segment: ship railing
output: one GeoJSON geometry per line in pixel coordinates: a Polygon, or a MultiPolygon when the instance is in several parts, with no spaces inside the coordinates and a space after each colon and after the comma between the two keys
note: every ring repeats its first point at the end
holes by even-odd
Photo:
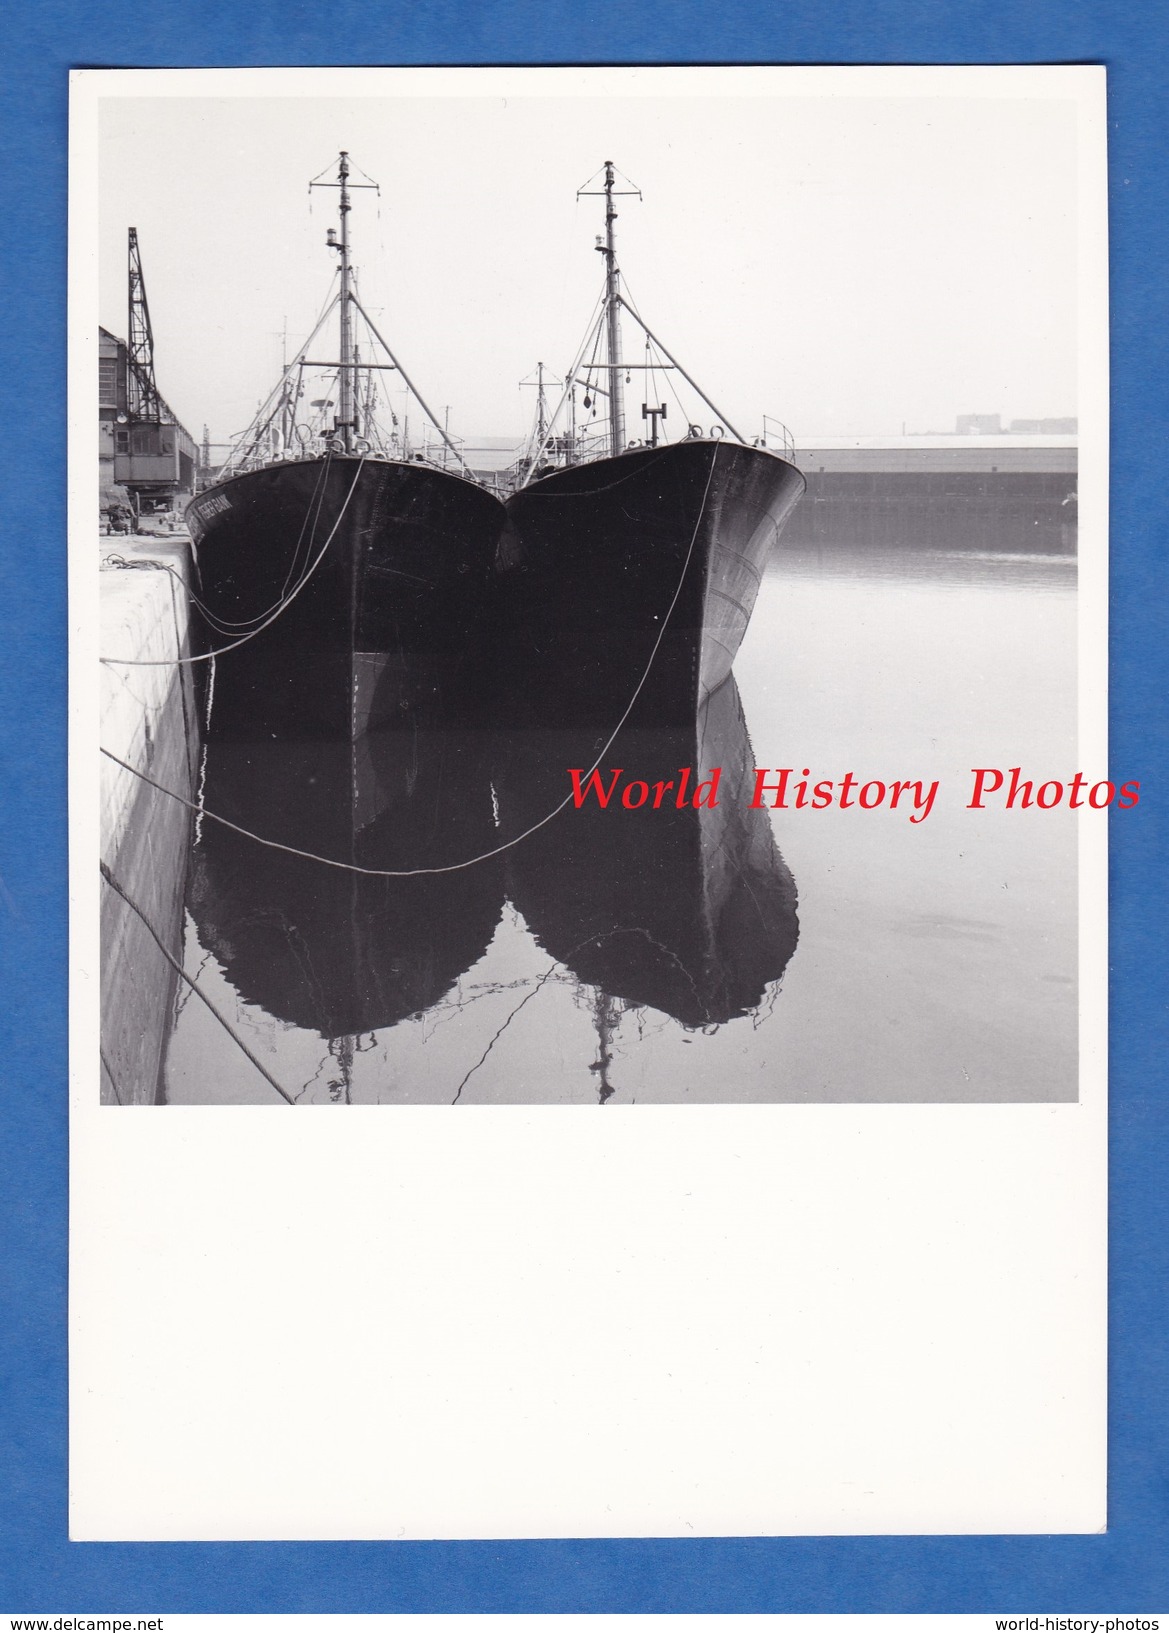
{"type": "Polygon", "coordinates": [[[763,414],[763,434],[759,445],[778,453],[788,460],[794,460],[795,452],[795,438],[785,423],[774,416],[763,414]]]}
{"type": "MultiPolygon", "coordinates": [[[[505,479],[516,485],[564,466],[589,463],[610,453],[608,429],[590,428],[576,431],[575,437],[555,438],[546,445],[538,464],[533,465],[534,451],[531,444],[506,470],[505,479]]],[[[763,415],[763,434],[753,438],[750,445],[776,453],[794,463],[796,448],[794,435],[784,422],[771,415],[763,415]]],[[[631,451],[656,445],[631,438],[622,451],[631,451]]],[[[710,427],[710,437],[722,437],[727,433],[724,426],[717,424],[710,427]]],[[[706,427],[691,425],[688,435],[706,437],[706,427]]],[[[666,445],[670,439],[663,437],[661,445],[666,445]]]]}

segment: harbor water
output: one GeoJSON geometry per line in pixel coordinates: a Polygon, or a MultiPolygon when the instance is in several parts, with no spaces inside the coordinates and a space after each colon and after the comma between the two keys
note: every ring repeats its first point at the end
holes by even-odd
{"type": "Polygon", "coordinates": [[[157,1098],[171,1104],[629,1104],[694,1102],[1057,1101],[1076,1098],[1077,817],[1065,807],[968,810],[973,768],[1020,768],[1037,783],[1076,772],[1075,560],[1069,553],[954,547],[941,516],[933,536],[907,527],[904,546],[778,542],[734,674],[693,733],[626,733],[605,749],[605,733],[390,732],[343,744],[210,738],[202,748],[199,784],[206,809],[287,848],[267,848],[205,815],[191,822],[181,954],[189,981],[177,984],[157,1098]],[[514,846],[570,793],[569,767],[587,769],[602,749],[600,771],[654,784],[693,770],[685,806],[568,806],[514,846]],[[809,782],[938,781],[929,815],[911,822],[912,806],[790,808],[806,768],[809,782]],[[787,810],[750,809],[754,768],[792,769],[787,810]],[[690,792],[718,766],[717,808],[692,806],[690,792]],[[300,851],[349,865],[331,869],[300,851]]]}

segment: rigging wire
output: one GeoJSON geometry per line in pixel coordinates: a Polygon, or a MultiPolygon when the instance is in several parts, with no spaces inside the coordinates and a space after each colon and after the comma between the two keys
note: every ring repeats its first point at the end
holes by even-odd
{"type": "MultiPolygon", "coordinates": [[[[659,371],[666,375],[666,383],[681,413],[683,421],[690,424],[690,412],[683,400],[673,380],[673,371],[660,366],[659,371]]],[[[623,274],[622,279],[624,302],[637,321],[642,322],[639,309],[629,289],[627,281],[623,274]]],[[[645,336],[647,351],[652,347],[656,358],[659,349],[647,330],[642,326],[645,336]]]]}
{"type": "Polygon", "coordinates": [[[255,454],[261,440],[279,409],[286,384],[294,369],[301,366],[309,348],[339,298],[339,294],[332,293],[332,286],[340,274],[334,270],[325,303],[314,327],[292,361],[282,373],[276,384],[245,429],[232,444],[227,457],[217,474],[218,480],[222,481],[232,474],[238,457],[244,462],[255,454]],[[240,451],[248,438],[252,439],[241,456],[240,451]]]}
{"type": "Polygon", "coordinates": [[[582,342],[565,377],[564,389],[559,401],[549,420],[544,440],[527,461],[527,468],[518,484],[521,488],[530,478],[551,440],[556,425],[573,389],[575,379],[580,370],[585,351],[594,336],[594,328],[597,336],[604,316],[604,297],[602,292],[595,306],[582,342]]]}
{"type": "Polygon", "coordinates": [[[305,555],[306,568],[314,545],[322,508],[329,470],[332,462],[332,452],[327,451],[321,463],[312,497],[298,536],[281,591],[282,597],[288,593],[290,584],[301,570],[300,561],[301,544],[308,528],[308,538],[305,555]],[[308,523],[311,516],[311,529],[308,523]]]}
{"type": "Polygon", "coordinates": [[[653,341],[676,371],[680,373],[710,411],[715,414],[725,431],[737,442],[748,447],[748,439],[741,434],[696,381],[651,331],[634,302],[623,293],[618,296],[619,303],[628,310],[644,333],[653,341]]]}
{"type": "MultiPolygon", "coordinates": [[[[201,1000],[248,1059],[277,1093],[289,1104],[293,1103],[292,1098],[270,1073],[207,995],[168,949],[144,912],[117,880],[103,859],[100,863],[101,878],[126,904],[140,920],[173,970],[201,1000]]],[[[109,1078],[114,1082],[112,1071],[109,1078]]]]}

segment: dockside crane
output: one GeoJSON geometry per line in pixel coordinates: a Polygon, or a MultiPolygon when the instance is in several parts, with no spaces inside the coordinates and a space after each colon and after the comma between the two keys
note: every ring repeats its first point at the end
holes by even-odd
{"type": "Polygon", "coordinates": [[[136,227],[130,226],[128,232],[128,415],[131,422],[161,424],[164,418],[161,400],[155,380],[152,330],[136,227]]]}

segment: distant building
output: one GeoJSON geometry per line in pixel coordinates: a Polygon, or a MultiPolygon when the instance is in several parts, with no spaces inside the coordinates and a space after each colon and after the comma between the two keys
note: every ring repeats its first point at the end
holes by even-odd
{"type": "Polygon", "coordinates": [[[127,344],[104,329],[99,329],[99,444],[100,484],[103,495],[116,486],[127,490],[139,513],[162,512],[180,508],[195,492],[199,460],[197,444],[161,397],[157,397],[158,418],[136,420],[132,417],[127,344]]]}
{"type": "Polygon", "coordinates": [[[1075,554],[1078,442],[1073,434],[1012,435],[1005,431],[997,436],[975,433],[891,437],[811,438],[796,445],[795,461],[806,476],[807,490],[784,529],[784,548],[807,546],[828,550],[850,542],[878,552],[920,547],[1075,554]]]}
{"type": "Polygon", "coordinates": [[[958,416],[956,422],[956,435],[989,435],[996,436],[1002,434],[1001,419],[999,414],[990,415],[969,414],[958,416]]]}
{"type": "Polygon", "coordinates": [[[1011,420],[1008,430],[1010,434],[1031,435],[1078,435],[1078,419],[1074,417],[1062,418],[1026,419],[1011,420]]]}

